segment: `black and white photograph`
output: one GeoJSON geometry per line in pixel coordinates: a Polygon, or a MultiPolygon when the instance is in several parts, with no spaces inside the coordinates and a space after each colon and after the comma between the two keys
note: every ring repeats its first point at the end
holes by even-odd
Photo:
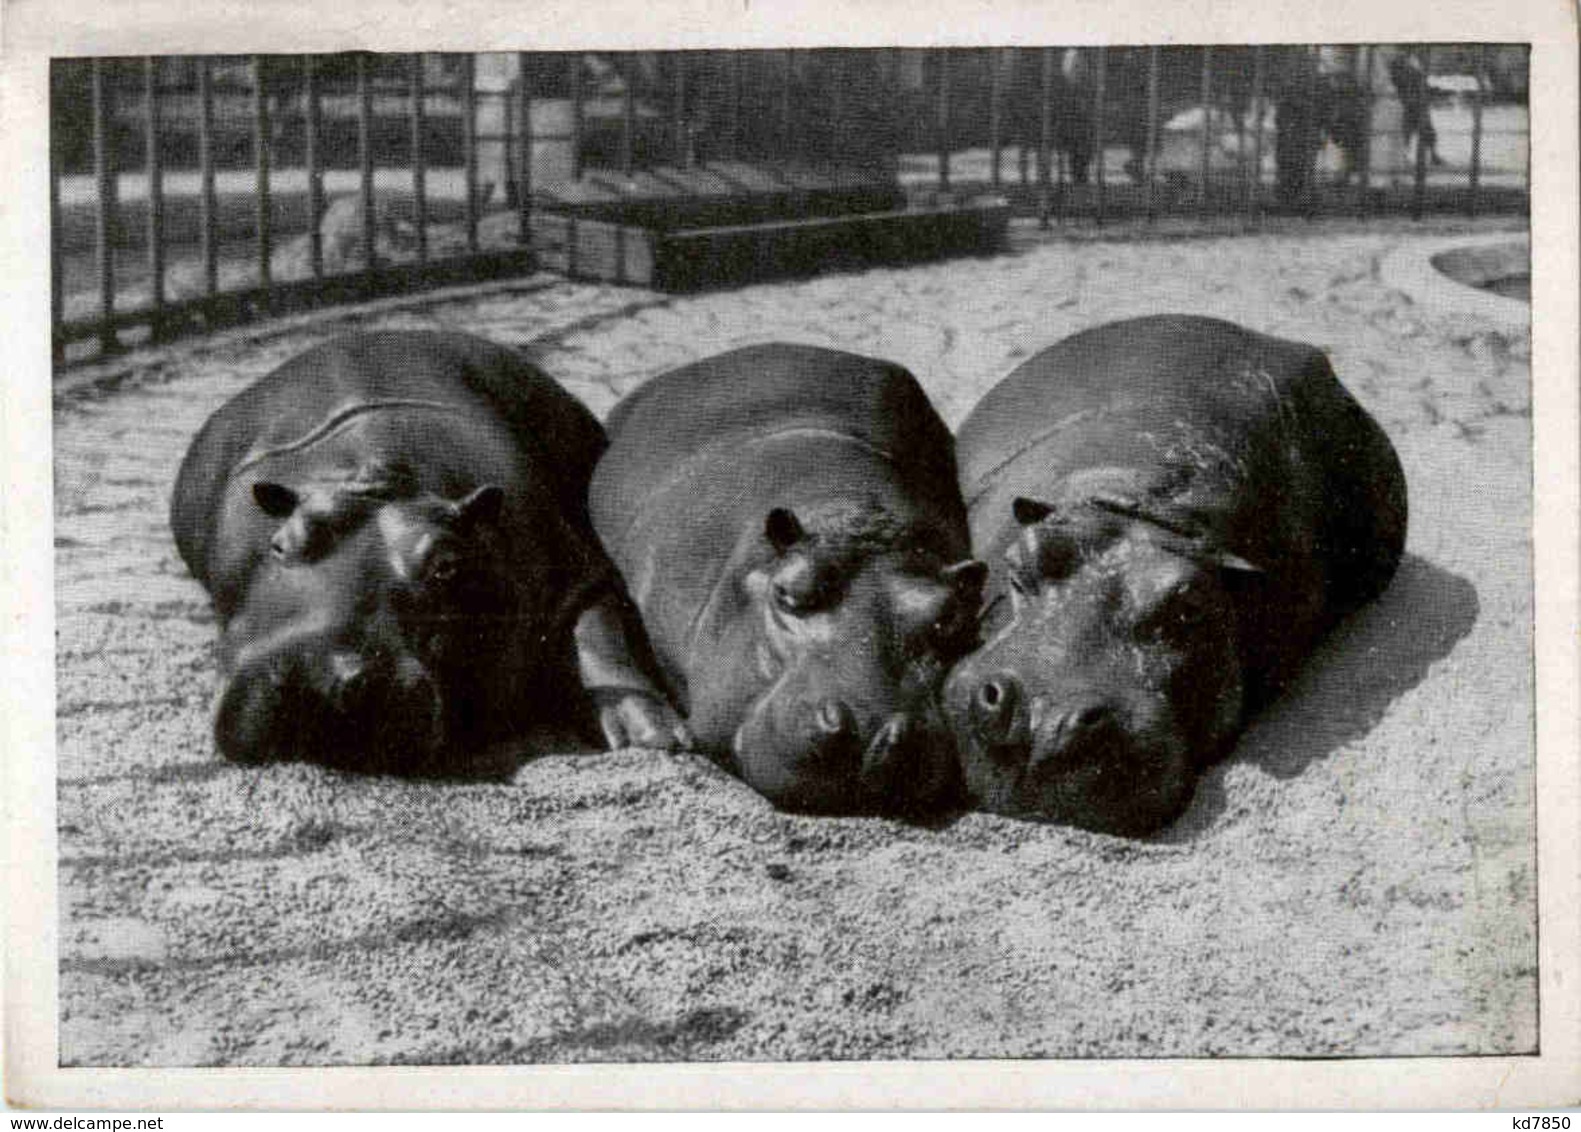
{"type": "Polygon", "coordinates": [[[761,1104],[770,1085],[783,1106],[1081,1107],[1041,1065],[1172,1074],[1149,1101],[1117,1084],[1087,1104],[1241,1105],[1235,1073],[1365,1069],[1353,1095],[1270,1089],[1267,1106],[1576,1104],[1576,786],[1575,41],[1564,14],[1347,23],[1277,5],[1246,26],[1093,25],[1006,5],[1001,26],[964,7],[873,26],[714,7],[719,27],[621,6],[557,27],[555,13],[470,1],[404,30],[262,33],[271,13],[196,36],[25,21],[7,92],[38,103],[23,181],[40,210],[5,249],[27,307],[9,305],[7,588],[35,636],[15,637],[7,836],[44,862],[6,894],[32,925],[7,937],[8,1094],[45,1104],[142,1102],[176,1108],[201,1079],[210,1105],[313,1107],[343,1069],[376,1071],[341,1106],[423,1103],[405,1067],[525,1067],[488,1106],[761,1104]],[[182,1070],[291,1070],[288,1098],[235,1077],[182,1070]],[[819,1077],[842,1067],[869,1073],[867,1094],[819,1077]],[[683,1064],[724,1092],[677,1092],[683,1064]],[[1021,1069],[1004,1093],[972,1073],[1021,1069]]]}

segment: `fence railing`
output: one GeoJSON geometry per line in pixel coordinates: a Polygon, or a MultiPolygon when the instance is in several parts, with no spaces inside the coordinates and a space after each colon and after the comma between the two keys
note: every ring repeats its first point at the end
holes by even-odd
{"type": "Polygon", "coordinates": [[[814,50],[600,54],[538,53],[103,58],[55,60],[51,75],[53,340],[58,361],[298,308],[530,269],[533,212],[554,188],[585,177],[743,161],[857,167],[896,181],[914,198],[999,194],[1046,225],[1172,216],[1254,223],[1271,210],[1302,214],[1524,211],[1529,197],[1525,48],[1517,45],[1412,45],[814,50]]]}

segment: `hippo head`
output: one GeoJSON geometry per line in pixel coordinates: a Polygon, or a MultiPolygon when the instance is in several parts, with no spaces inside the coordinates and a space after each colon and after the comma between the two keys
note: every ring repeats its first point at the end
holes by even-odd
{"type": "Polygon", "coordinates": [[[777,805],[794,810],[919,812],[952,797],[959,779],[952,741],[937,704],[938,687],[953,662],[976,643],[976,619],[988,568],[971,559],[951,563],[925,536],[873,517],[802,517],[788,508],[775,508],[766,515],[764,537],[773,554],[745,580],[754,624],[754,675],[768,683],[733,736],[732,749],[740,776],[777,805]]]}
{"type": "Polygon", "coordinates": [[[965,787],[976,805],[986,810],[1132,836],[1154,831],[1181,813],[1193,794],[1198,766],[1232,734],[1239,720],[1243,690],[1232,589],[1255,568],[1190,530],[1190,524],[1124,497],[1098,497],[1059,507],[1019,497],[1013,504],[1018,530],[1002,565],[1012,607],[989,611],[989,641],[952,672],[942,697],[958,742],[965,787]]]}
{"type": "Polygon", "coordinates": [[[484,485],[457,500],[443,499],[387,476],[331,486],[299,489],[263,480],[252,485],[250,504],[278,525],[239,605],[227,620],[221,642],[221,683],[215,725],[218,748],[228,757],[242,761],[305,757],[364,770],[413,770],[431,766],[449,739],[474,727],[479,673],[488,670],[509,627],[513,590],[491,565],[499,556],[490,552],[505,495],[500,486],[484,485]]]}

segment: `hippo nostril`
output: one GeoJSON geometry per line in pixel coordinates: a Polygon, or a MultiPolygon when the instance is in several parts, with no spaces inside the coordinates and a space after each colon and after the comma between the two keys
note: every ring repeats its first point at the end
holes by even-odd
{"type": "Polygon", "coordinates": [[[414,693],[426,690],[429,679],[428,669],[417,657],[409,656],[403,656],[396,662],[394,675],[396,687],[404,693],[414,693]]]}
{"type": "Polygon", "coordinates": [[[338,680],[335,685],[332,699],[334,707],[340,712],[350,712],[366,698],[368,682],[364,674],[358,673],[351,676],[338,680]]]}
{"type": "Polygon", "coordinates": [[[822,702],[816,716],[817,725],[825,734],[833,736],[848,733],[855,729],[855,721],[851,709],[843,701],[829,699],[822,702]]]}
{"type": "Polygon", "coordinates": [[[978,724],[994,735],[1002,735],[1007,732],[1017,716],[1020,697],[1020,687],[1015,678],[1006,674],[1000,674],[987,680],[978,687],[974,707],[978,724]]]}
{"type": "Polygon", "coordinates": [[[904,754],[909,727],[907,717],[903,715],[894,715],[882,726],[869,743],[863,755],[862,762],[863,773],[870,785],[880,785],[888,780],[890,772],[896,768],[899,756],[904,754]]]}
{"type": "Polygon", "coordinates": [[[1083,730],[1092,730],[1098,728],[1113,717],[1114,713],[1112,709],[1105,705],[1090,705],[1077,712],[1071,720],[1072,729],[1083,730]]]}
{"type": "Polygon", "coordinates": [[[336,654],[330,658],[331,684],[331,698],[334,708],[343,712],[351,710],[365,695],[368,685],[367,669],[361,658],[351,654],[336,654]]]}
{"type": "Polygon", "coordinates": [[[886,752],[898,746],[906,729],[906,717],[897,715],[888,720],[875,736],[869,747],[870,751],[876,753],[886,752]]]}

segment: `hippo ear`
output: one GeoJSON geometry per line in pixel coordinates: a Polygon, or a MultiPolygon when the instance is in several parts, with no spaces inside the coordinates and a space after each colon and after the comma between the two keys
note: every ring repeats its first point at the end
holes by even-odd
{"type": "Polygon", "coordinates": [[[1252,575],[1265,573],[1262,568],[1202,537],[1188,537],[1165,529],[1161,534],[1155,536],[1160,545],[1173,552],[1191,560],[1233,574],[1252,575]]]}
{"type": "Polygon", "coordinates": [[[1012,507],[1013,514],[1017,522],[1023,526],[1035,525],[1053,513],[1054,509],[1052,505],[1024,497],[1016,497],[1013,502],[1012,507]]]}
{"type": "Polygon", "coordinates": [[[278,483],[267,481],[255,482],[252,489],[253,497],[258,506],[268,515],[274,518],[283,519],[290,516],[296,509],[301,499],[295,491],[278,483]]]}
{"type": "Polygon", "coordinates": [[[956,594],[970,596],[975,600],[980,598],[985,585],[989,569],[985,562],[975,559],[966,559],[943,568],[940,575],[942,581],[952,589],[956,594]]]}
{"type": "Polygon", "coordinates": [[[783,553],[806,537],[805,531],[795,513],[787,508],[776,507],[769,512],[765,519],[764,534],[778,553],[783,553]]]}
{"type": "Polygon", "coordinates": [[[1144,514],[1141,502],[1136,496],[1112,491],[1094,492],[1089,501],[1092,506],[1120,516],[1149,518],[1155,521],[1160,521],[1156,516],[1144,514]]]}
{"type": "Polygon", "coordinates": [[[455,505],[456,525],[464,530],[481,523],[493,524],[498,521],[503,506],[505,495],[504,491],[499,485],[487,484],[476,489],[455,505]]]}
{"type": "Polygon", "coordinates": [[[1237,555],[1223,549],[1205,548],[1201,552],[1201,558],[1222,570],[1234,573],[1253,574],[1264,574],[1264,569],[1237,555]]]}

